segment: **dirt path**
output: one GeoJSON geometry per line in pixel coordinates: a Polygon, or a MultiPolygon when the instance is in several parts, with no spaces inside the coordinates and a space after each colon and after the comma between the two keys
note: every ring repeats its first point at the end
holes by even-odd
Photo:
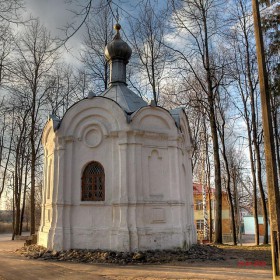
{"type": "MultiPolygon", "coordinates": [[[[9,280],[56,279],[89,279],[130,280],[134,279],[139,280],[154,280],[177,279],[224,279],[229,280],[236,279],[241,280],[272,279],[271,269],[269,265],[262,266],[258,265],[254,265],[254,260],[250,264],[246,265],[246,258],[236,259],[227,258],[228,260],[219,262],[179,263],[168,265],[130,265],[122,266],[118,265],[92,264],[86,264],[66,262],[55,262],[35,260],[31,260],[14,253],[15,249],[19,248],[23,245],[23,241],[10,241],[0,238],[0,280],[9,280]],[[239,265],[239,262],[244,261],[244,266],[239,265]]],[[[258,255],[257,260],[260,258],[258,255]]]]}

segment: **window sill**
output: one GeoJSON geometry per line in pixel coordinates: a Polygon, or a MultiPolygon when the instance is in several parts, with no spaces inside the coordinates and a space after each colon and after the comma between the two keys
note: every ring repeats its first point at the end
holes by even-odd
{"type": "Polygon", "coordinates": [[[82,206],[105,206],[108,204],[104,201],[81,201],[80,204],[82,206]]]}

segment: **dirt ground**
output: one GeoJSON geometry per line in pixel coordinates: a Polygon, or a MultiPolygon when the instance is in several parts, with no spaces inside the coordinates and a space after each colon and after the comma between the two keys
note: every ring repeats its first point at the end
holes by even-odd
{"type": "Polygon", "coordinates": [[[126,265],[106,264],[92,264],[80,263],[69,261],[50,261],[27,259],[14,251],[23,246],[23,241],[19,240],[11,242],[7,236],[0,235],[0,280],[51,279],[85,279],[134,280],[186,279],[190,280],[199,279],[224,279],[228,280],[235,279],[241,280],[272,279],[270,252],[270,246],[219,246],[220,250],[220,257],[215,260],[201,260],[191,259],[186,261],[161,264],[130,264],[126,265]]]}
{"type": "Polygon", "coordinates": [[[223,249],[225,255],[230,257],[235,256],[238,261],[237,260],[237,265],[242,266],[242,261],[247,262],[247,266],[249,266],[248,262],[253,264],[250,265],[267,267],[271,268],[272,263],[271,262],[271,249],[270,245],[250,246],[238,246],[220,245],[222,246],[218,246],[218,247],[223,249]]]}

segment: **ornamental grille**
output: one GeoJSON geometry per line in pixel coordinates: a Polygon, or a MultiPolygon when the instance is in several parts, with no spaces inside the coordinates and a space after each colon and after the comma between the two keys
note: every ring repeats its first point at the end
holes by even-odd
{"type": "Polygon", "coordinates": [[[86,167],[83,173],[82,178],[82,201],[104,201],[105,199],[105,176],[104,169],[100,163],[96,162],[90,162],[86,167]]]}

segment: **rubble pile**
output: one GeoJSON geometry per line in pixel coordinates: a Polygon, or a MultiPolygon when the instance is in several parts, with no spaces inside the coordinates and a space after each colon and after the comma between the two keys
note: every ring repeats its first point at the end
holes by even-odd
{"type": "Polygon", "coordinates": [[[73,249],[65,251],[50,251],[41,246],[35,245],[30,245],[17,250],[16,252],[31,259],[36,259],[58,261],[65,261],[87,263],[107,263],[124,265],[125,264],[150,263],[155,264],[190,261],[188,262],[201,261],[214,261],[225,260],[223,249],[210,245],[194,245],[187,251],[179,249],[177,250],[151,250],[140,252],[120,252],[100,250],[77,249],[73,249]]]}

